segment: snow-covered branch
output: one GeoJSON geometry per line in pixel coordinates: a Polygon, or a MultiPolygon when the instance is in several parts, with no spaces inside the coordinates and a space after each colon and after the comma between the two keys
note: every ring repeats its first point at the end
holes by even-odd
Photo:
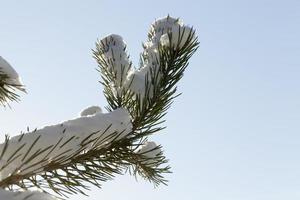
{"type": "Polygon", "coordinates": [[[118,109],[112,112],[104,114],[100,112],[100,109],[96,107],[91,107],[81,112],[81,117],[63,122],[55,125],[49,126],[21,135],[16,136],[6,140],[6,142],[0,145],[0,182],[5,180],[7,178],[16,175],[20,176],[32,173],[37,174],[44,171],[44,168],[48,166],[51,163],[58,163],[62,164],[70,162],[70,158],[82,154],[86,153],[92,149],[97,149],[106,147],[112,143],[112,141],[117,141],[125,137],[130,133],[132,128],[130,115],[125,109],[118,109]]]}
{"type": "Polygon", "coordinates": [[[162,75],[159,71],[160,66],[160,62],[159,47],[163,46],[176,49],[182,49],[187,42],[193,40],[195,37],[194,31],[190,26],[184,25],[182,21],[168,16],[157,20],[152,24],[149,34],[149,40],[144,43],[143,61],[140,68],[135,70],[132,70],[130,74],[128,75],[124,86],[128,88],[135,93],[144,96],[147,91],[145,86],[148,85],[149,87],[149,95],[152,96],[154,92],[152,91],[155,86],[153,82],[153,77],[157,77],[159,80],[162,75]]]}
{"type": "MultiPolygon", "coordinates": [[[[104,88],[104,94],[108,102],[107,113],[102,113],[102,109],[97,106],[92,106],[82,111],[79,117],[54,125],[48,126],[20,135],[10,138],[6,136],[5,142],[0,145],[0,188],[13,189],[17,188],[24,190],[34,187],[46,192],[49,190],[62,196],[69,194],[84,193],[83,189],[87,189],[86,182],[100,187],[100,183],[112,179],[115,174],[122,174],[125,170],[135,175],[139,175],[157,185],[166,183],[163,174],[170,172],[170,167],[166,165],[168,161],[163,154],[162,147],[152,142],[148,142],[148,136],[166,128],[160,124],[164,122],[163,118],[177,95],[176,83],[181,79],[190,58],[197,49],[199,44],[193,28],[183,24],[181,20],[168,16],[154,22],[151,26],[148,36],[148,40],[143,44],[144,50],[141,54],[141,59],[139,68],[134,68],[127,52],[125,42],[121,36],[114,34],[108,36],[96,42],[96,49],[92,52],[98,64],[104,88]]],[[[18,96],[14,91],[23,89],[19,76],[7,61],[0,57],[0,103],[4,104],[9,100],[17,100],[18,96]]],[[[28,195],[34,200],[38,198],[50,200],[52,197],[45,196],[41,193],[34,192],[16,193],[0,190],[0,200],[5,194],[8,200],[21,200],[28,195]]]]}

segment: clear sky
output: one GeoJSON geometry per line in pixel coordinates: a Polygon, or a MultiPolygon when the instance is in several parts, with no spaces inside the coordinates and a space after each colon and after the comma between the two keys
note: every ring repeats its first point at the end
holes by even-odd
{"type": "Polygon", "coordinates": [[[104,184],[102,191],[93,187],[89,197],[73,196],[71,200],[126,199],[219,200],[295,200],[300,198],[300,70],[300,0],[253,0],[249,1],[217,0],[204,1],[200,0],[104,1],[95,0],[43,1],[11,1],[0,1],[0,55],[7,59],[18,71],[27,87],[28,95],[22,95],[22,102],[12,104],[12,109],[0,109],[0,131],[3,139],[5,133],[16,134],[28,126],[34,128],[59,122],[77,116],[79,111],[89,105],[105,106],[106,102],[102,94],[102,88],[98,82],[99,76],[95,69],[96,64],[91,55],[91,51],[97,38],[113,33],[121,34],[128,44],[128,48],[134,63],[138,64],[138,55],[142,49],[141,44],[145,40],[150,23],[156,18],[169,14],[175,17],[181,17],[186,23],[194,26],[201,42],[200,49],[192,58],[184,77],[179,85],[179,90],[184,93],[175,101],[166,118],[168,128],[151,138],[163,145],[174,173],[168,176],[170,182],[168,187],[164,186],[155,189],[148,183],[129,176],[119,176],[113,181],[104,184]]]}

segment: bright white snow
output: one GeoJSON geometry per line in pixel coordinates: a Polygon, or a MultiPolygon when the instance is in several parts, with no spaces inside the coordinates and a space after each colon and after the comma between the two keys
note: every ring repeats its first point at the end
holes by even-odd
{"type": "Polygon", "coordinates": [[[145,85],[148,80],[148,82],[149,86],[151,84],[150,81],[150,67],[143,67],[139,69],[132,71],[128,76],[124,84],[124,87],[128,88],[133,92],[136,94],[140,94],[142,98],[145,94],[145,85]]]}
{"type": "Polygon", "coordinates": [[[183,48],[184,44],[186,43],[188,39],[192,39],[195,37],[194,32],[194,30],[190,27],[186,25],[184,25],[183,21],[170,17],[164,17],[166,18],[159,19],[155,21],[152,25],[151,32],[153,32],[153,37],[151,38],[155,43],[159,43],[159,42],[164,46],[170,46],[170,40],[168,34],[170,34],[172,38],[171,39],[171,43],[173,48],[183,48]]]}
{"type": "Polygon", "coordinates": [[[169,40],[168,36],[163,36],[166,34],[170,33],[172,36],[171,40],[172,44],[173,47],[178,48],[182,48],[183,46],[186,42],[188,38],[189,37],[193,38],[194,37],[193,30],[192,28],[184,24],[180,19],[176,19],[169,16],[167,16],[167,17],[156,20],[152,25],[150,32],[153,36],[149,39],[153,41],[153,43],[157,44],[162,41],[162,45],[166,45],[167,43],[169,46],[169,40]]]}
{"type": "MultiPolygon", "coordinates": [[[[183,26],[173,26],[171,30],[171,46],[176,49],[180,49],[183,48],[187,41],[194,38],[195,35],[193,29],[187,26],[181,27],[183,26]]],[[[170,46],[170,39],[168,34],[166,33],[161,36],[160,41],[163,47],[164,46],[170,46]]]]}
{"type": "Polygon", "coordinates": [[[18,86],[22,85],[20,78],[18,74],[15,70],[5,59],[0,56],[0,73],[8,75],[9,79],[6,81],[8,85],[9,84],[14,85],[18,85],[18,86]]]}

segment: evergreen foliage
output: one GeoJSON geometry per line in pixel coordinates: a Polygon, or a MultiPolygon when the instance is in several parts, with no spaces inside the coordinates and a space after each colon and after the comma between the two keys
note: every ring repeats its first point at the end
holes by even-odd
{"type": "MultiPolygon", "coordinates": [[[[141,55],[140,67],[135,69],[127,54],[125,44],[120,36],[112,35],[96,42],[96,47],[93,51],[93,55],[98,64],[98,68],[104,88],[104,94],[108,102],[107,111],[112,113],[118,109],[123,109],[127,111],[130,118],[130,127],[118,130],[113,122],[108,123],[107,127],[87,134],[83,137],[71,136],[65,133],[68,129],[62,127],[55,143],[44,146],[40,146],[47,137],[38,130],[30,131],[13,138],[6,137],[5,141],[0,147],[0,174],[2,173],[0,180],[0,187],[12,191],[26,190],[34,188],[38,188],[46,193],[55,194],[57,198],[67,198],[69,194],[85,193],[89,188],[88,183],[100,187],[103,182],[113,179],[116,175],[128,172],[134,176],[140,176],[156,185],[168,183],[163,175],[170,172],[168,161],[164,155],[161,146],[148,141],[148,136],[158,132],[165,128],[164,124],[164,118],[173,101],[179,94],[177,90],[177,83],[182,77],[191,57],[195,52],[200,44],[193,28],[183,25],[181,21],[168,16],[153,23],[149,32],[147,41],[144,45],[144,51],[141,55]],[[73,143],[77,145],[77,149],[69,149],[73,143]],[[18,166],[11,169],[11,165],[18,161],[18,166]],[[55,152],[61,152],[54,157],[50,156],[55,152]],[[25,139],[30,137],[35,138],[32,140],[25,139]],[[142,80],[138,81],[141,76],[142,80]]],[[[19,97],[17,90],[24,90],[23,86],[8,84],[9,75],[0,72],[0,104],[5,105],[11,101],[18,101],[19,97]]]]}

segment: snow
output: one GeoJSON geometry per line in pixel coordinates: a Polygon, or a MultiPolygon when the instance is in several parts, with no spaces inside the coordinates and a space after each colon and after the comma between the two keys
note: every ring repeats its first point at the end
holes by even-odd
{"type": "Polygon", "coordinates": [[[149,39],[154,42],[152,43],[158,44],[160,41],[161,36],[173,30],[171,29],[174,27],[176,27],[183,26],[183,22],[181,20],[167,16],[168,17],[161,18],[155,21],[151,26],[150,33],[151,37],[149,39]]]}
{"type": "Polygon", "coordinates": [[[160,39],[160,42],[162,46],[169,46],[170,45],[169,38],[168,34],[163,34],[160,39]]]}
{"type": "Polygon", "coordinates": [[[126,81],[125,82],[124,87],[128,87],[130,90],[136,94],[140,95],[143,97],[145,94],[145,85],[147,80],[148,80],[148,84],[150,84],[150,68],[148,67],[143,67],[142,69],[136,70],[129,74],[126,81]],[[145,78],[148,76],[148,79],[145,78]]]}
{"type": "Polygon", "coordinates": [[[142,147],[138,150],[138,154],[139,153],[149,158],[154,158],[161,153],[161,151],[157,144],[156,143],[152,141],[149,141],[147,142],[141,146],[142,147]]]}
{"type": "Polygon", "coordinates": [[[161,160],[161,156],[160,156],[162,152],[160,148],[155,142],[149,141],[147,142],[145,142],[137,151],[137,153],[145,157],[144,158],[141,162],[142,163],[145,165],[147,165],[149,167],[155,168],[159,164],[161,160]]]}
{"type": "Polygon", "coordinates": [[[82,111],[81,110],[80,116],[86,116],[93,115],[98,113],[102,113],[102,109],[98,106],[91,106],[87,108],[82,111]]]}
{"type": "Polygon", "coordinates": [[[164,46],[170,46],[170,40],[168,34],[170,34],[172,38],[171,39],[171,45],[172,47],[181,49],[188,40],[189,39],[195,38],[194,31],[190,26],[184,25],[183,21],[167,16],[169,17],[162,18],[157,20],[152,24],[152,28],[151,31],[153,35],[151,39],[152,40],[157,43],[159,43],[159,42],[164,46]]]}
{"type": "Polygon", "coordinates": [[[145,63],[148,63],[154,65],[159,65],[159,59],[158,44],[151,41],[149,42],[145,42],[143,46],[144,46],[144,49],[143,56],[146,58],[145,63]]]}
{"type": "Polygon", "coordinates": [[[9,77],[7,81],[6,82],[7,84],[14,85],[20,85],[18,86],[22,85],[20,78],[18,74],[15,70],[5,59],[0,56],[0,73],[5,74],[9,77]]]}
{"type": "Polygon", "coordinates": [[[42,193],[43,192],[33,191],[29,191],[15,192],[9,191],[2,189],[0,189],[0,200],[55,200],[57,199],[53,197],[48,194],[42,193]]]}
{"type": "MultiPolygon", "coordinates": [[[[60,162],[68,162],[69,158],[83,152],[82,143],[86,137],[89,139],[84,142],[85,146],[84,152],[94,148],[102,148],[109,145],[114,140],[119,140],[127,136],[131,132],[132,128],[130,115],[127,110],[120,108],[108,113],[103,113],[99,112],[99,107],[94,106],[84,110],[83,115],[88,114],[87,116],[82,116],[65,122],[35,130],[35,131],[13,137],[9,141],[8,146],[3,156],[0,160],[0,169],[12,160],[11,156],[16,159],[3,169],[1,170],[0,177],[0,181],[6,178],[12,173],[25,174],[30,171],[42,171],[44,165],[51,161],[54,161],[60,159],[60,162]],[[50,148],[39,155],[34,154],[38,152],[48,147],[50,148]],[[52,152],[50,145],[57,146],[52,152]],[[30,147],[34,142],[37,141],[31,150],[30,147]],[[17,153],[14,152],[21,147],[21,150],[17,153]],[[28,161],[32,156],[33,160],[28,161]],[[24,158],[27,151],[28,155],[24,158]],[[89,143],[88,141],[94,141],[89,143]],[[28,166],[32,166],[29,169],[28,166]]],[[[1,153],[5,145],[4,143],[0,145],[0,151],[1,153]]]]}
{"type": "MultiPolygon", "coordinates": [[[[194,32],[194,31],[191,27],[185,26],[173,26],[171,30],[171,45],[172,47],[177,49],[178,47],[179,49],[183,48],[186,43],[189,39],[193,39],[195,35],[194,32]]],[[[160,39],[160,42],[162,46],[166,46],[170,47],[170,39],[168,34],[166,33],[167,34],[163,34],[160,39]]]]}
{"type": "Polygon", "coordinates": [[[105,61],[108,65],[108,70],[114,72],[116,76],[115,83],[116,87],[120,87],[125,80],[127,74],[130,69],[131,64],[129,60],[129,56],[127,54],[126,49],[126,45],[121,36],[115,34],[111,34],[100,41],[100,48],[102,52],[101,56],[103,57],[105,61]]]}

